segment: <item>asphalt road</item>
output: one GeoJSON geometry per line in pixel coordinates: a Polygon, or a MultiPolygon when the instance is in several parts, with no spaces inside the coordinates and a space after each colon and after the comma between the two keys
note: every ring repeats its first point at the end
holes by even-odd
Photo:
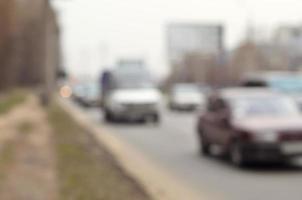
{"type": "Polygon", "coordinates": [[[195,132],[196,121],[196,114],[192,113],[181,113],[164,111],[163,123],[159,126],[138,124],[107,124],[103,122],[101,112],[95,108],[84,111],[97,123],[107,128],[112,133],[129,143],[162,166],[167,169],[181,181],[181,180],[190,185],[193,189],[198,190],[207,191],[207,196],[218,197],[222,199],[237,200],[265,200],[269,199],[276,200],[302,200],[302,166],[298,161],[288,166],[255,166],[245,169],[239,169],[235,167],[228,162],[218,157],[208,158],[202,157],[198,152],[198,145],[195,132]]]}

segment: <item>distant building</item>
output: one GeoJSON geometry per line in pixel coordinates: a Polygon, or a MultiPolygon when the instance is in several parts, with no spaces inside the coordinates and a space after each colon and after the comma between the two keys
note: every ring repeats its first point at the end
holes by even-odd
{"type": "Polygon", "coordinates": [[[302,26],[283,26],[278,28],[275,34],[274,41],[275,44],[277,48],[287,59],[288,60],[287,67],[290,70],[294,70],[301,69],[302,67],[302,26]]]}
{"type": "Polygon", "coordinates": [[[173,82],[181,81],[184,82],[199,82],[215,84],[219,78],[212,76],[218,68],[219,66],[223,65],[224,39],[224,30],[223,26],[214,24],[207,25],[203,24],[177,23],[168,25],[167,30],[168,54],[168,60],[172,70],[173,82]]]}
{"type": "MultiPolygon", "coordinates": [[[[301,44],[302,40],[302,26],[282,26],[277,29],[275,36],[275,41],[279,43],[278,44],[286,46],[291,45],[298,46],[297,42],[301,44]]],[[[300,47],[301,48],[302,50],[302,47],[300,47]]]]}
{"type": "Polygon", "coordinates": [[[217,55],[221,54],[224,48],[224,28],[220,25],[207,25],[201,24],[179,23],[169,24],[167,29],[168,51],[168,55],[170,63],[172,66],[179,63],[182,63],[186,56],[190,54],[198,54],[206,56],[210,56],[217,55]]]}

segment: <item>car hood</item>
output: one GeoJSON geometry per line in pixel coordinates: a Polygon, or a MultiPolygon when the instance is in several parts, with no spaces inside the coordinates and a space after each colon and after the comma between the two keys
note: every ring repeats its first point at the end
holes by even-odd
{"type": "Polygon", "coordinates": [[[147,89],[122,89],[114,91],[112,95],[111,100],[118,103],[159,103],[161,99],[161,95],[159,91],[156,89],[149,88],[147,89]]]}
{"type": "Polygon", "coordinates": [[[235,127],[240,129],[252,131],[279,131],[300,130],[302,131],[302,117],[298,116],[288,117],[284,116],[286,117],[261,117],[253,118],[239,119],[232,122],[235,127]]]}
{"type": "Polygon", "coordinates": [[[178,95],[173,95],[172,100],[173,98],[173,101],[177,102],[194,103],[199,103],[203,102],[204,98],[205,97],[201,94],[176,94],[178,95]]]}

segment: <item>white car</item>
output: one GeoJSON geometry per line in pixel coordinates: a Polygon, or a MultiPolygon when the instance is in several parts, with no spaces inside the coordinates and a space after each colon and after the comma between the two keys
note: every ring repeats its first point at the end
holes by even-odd
{"type": "Polygon", "coordinates": [[[122,89],[114,90],[108,98],[106,102],[106,106],[105,119],[108,121],[113,121],[118,119],[133,120],[151,120],[157,123],[160,121],[160,110],[161,94],[157,89],[153,88],[139,88],[135,89],[122,89]]]}
{"type": "Polygon", "coordinates": [[[101,90],[97,83],[93,82],[85,82],[87,83],[82,83],[77,85],[74,89],[73,91],[74,97],[80,104],[86,107],[96,107],[100,106],[101,98],[101,90]]]}
{"type": "Polygon", "coordinates": [[[172,110],[195,110],[201,107],[205,104],[205,95],[202,91],[197,85],[193,84],[176,84],[172,89],[170,94],[169,97],[169,108],[172,110]]]}

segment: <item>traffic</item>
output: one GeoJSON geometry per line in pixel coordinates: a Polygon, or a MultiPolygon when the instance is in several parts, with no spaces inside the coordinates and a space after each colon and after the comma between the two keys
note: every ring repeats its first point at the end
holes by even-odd
{"type": "Polygon", "coordinates": [[[204,200],[302,200],[302,1],[270,0],[153,0],[149,1],[135,0],[126,1],[114,0],[0,0],[0,128],[0,200],[20,199],[79,200],[204,200]]]}
{"type": "Polygon", "coordinates": [[[227,158],[235,165],[239,167],[245,167],[255,164],[289,164],[291,160],[302,156],[302,112],[298,94],[302,85],[302,77],[292,73],[267,72],[257,76],[248,75],[236,86],[215,88],[195,83],[176,83],[170,88],[166,92],[157,87],[150,74],[142,61],[129,61],[120,62],[116,67],[103,73],[98,84],[78,84],[74,86],[73,99],[84,106],[91,106],[99,109],[103,116],[106,123],[114,123],[129,122],[133,124],[143,122],[146,126],[150,122],[160,125],[161,121],[165,119],[164,115],[168,112],[186,113],[196,117],[195,125],[197,138],[201,155],[208,157],[215,152],[227,158]]]}

